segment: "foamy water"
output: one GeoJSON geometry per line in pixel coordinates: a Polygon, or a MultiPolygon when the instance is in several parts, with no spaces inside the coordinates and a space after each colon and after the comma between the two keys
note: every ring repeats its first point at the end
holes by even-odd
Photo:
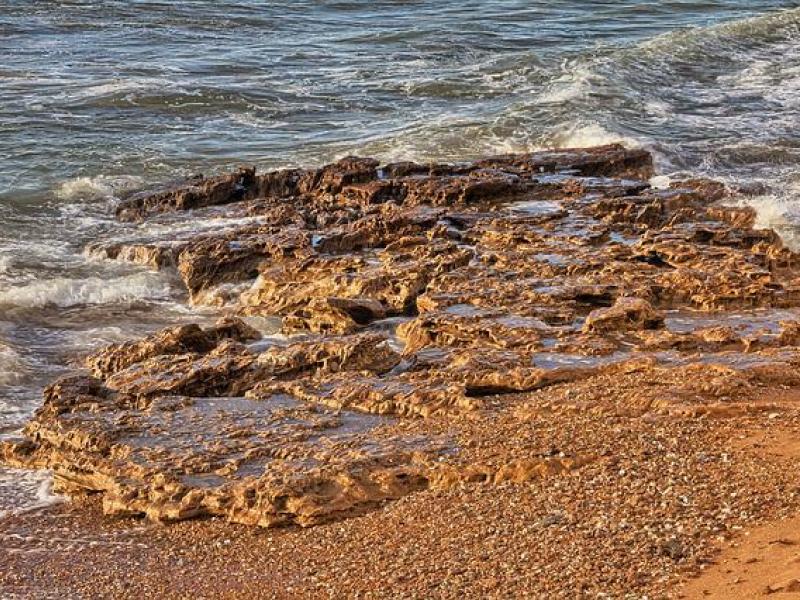
{"type": "MultiPolygon", "coordinates": [[[[0,331],[0,435],[12,433],[38,405],[43,385],[72,367],[77,356],[98,345],[143,334],[178,320],[208,319],[186,307],[170,276],[96,259],[84,248],[100,238],[157,235],[168,229],[181,236],[255,221],[208,216],[158,225],[121,225],[110,218],[119,196],[167,178],[252,163],[261,168],[322,163],[348,153],[370,154],[382,159],[453,160],[486,154],[619,142],[650,149],[657,158],[659,187],[685,175],[711,175],[738,184],[761,184],[765,193],[745,200],[758,210],[760,226],[777,227],[789,243],[800,247],[800,9],[795,1],[710,0],[702,3],[671,3],[492,0],[389,2],[354,1],[266,3],[253,0],[181,3],[127,2],[49,4],[31,0],[0,0],[0,331]]],[[[38,483],[22,473],[3,471],[0,477],[0,511],[37,504],[38,483]]]]}
{"type": "Polygon", "coordinates": [[[100,175],[92,177],[79,177],[65,181],[57,186],[55,193],[57,198],[67,201],[82,201],[98,199],[113,199],[124,193],[141,188],[146,181],[141,177],[135,176],[113,176],[100,175]]]}
{"type": "Polygon", "coordinates": [[[23,380],[28,368],[18,352],[12,348],[6,345],[0,344],[0,385],[8,385],[18,383],[23,380]]]}
{"type": "Polygon", "coordinates": [[[64,499],[52,492],[52,474],[47,471],[32,471],[1,468],[0,473],[0,518],[12,513],[19,513],[43,508],[60,502],[64,499]]]}
{"type": "Polygon", "coordinates": [[[0,292],[0,306],[7,305],[42,308],[50,306],[63,307],[92,304],[110,304],[130,301],[142,298],[153,299],[167,299],[175,292],[170,280],[166,274],[145,272],[111,279],[100,277],[81,279],[59,278],[31,283],[15,287],[7,287],[0,292]]]}

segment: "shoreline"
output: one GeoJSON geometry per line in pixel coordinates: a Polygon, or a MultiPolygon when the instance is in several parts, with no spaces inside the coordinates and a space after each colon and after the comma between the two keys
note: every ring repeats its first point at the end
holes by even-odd
{"type": "MultiPolygon", "coordinates": [[[[189,565],[183,578],[194,597],[232,592],[226,569],[236,563],[239,597],[279,597],[283,592],[374,597],[396,590],[407,597],[665,593],[681,578],[705,569],[712,544],[753,526],[798,512],[793,470],[799,456],[752,448],[752,436],[779,434],[781,448],[798,433],[797,366],[800,362],[800,259],[771,231],[755,230],[753,210],[736,206],[734,193],[713,180],[675,181],[667,190],[649,187],[653,161],[646,152],[611,146],[493,157],[456,165],[388,164],[352,156],[318,169],[291,169],[260,174],[251,168],[133,196],[118,206],[117,218],[142,224],[140,240],[97,240],[88,250],[96,256],[179,273],[193,303],[218,306],[221,318],[214,326],[182,325],[99,349],[85,359],[86,370],[53,383],[21,438],[0,443],[0,457],[13,466],[54,469],[58,490],[102,498],[7,519],[0,527],[21,546],[9,555],[5,585],[20,585],[21,561],[64,522],[73,534],[97,533],[100,547],[152,540],[136,587],[180,598],[171,567],[189,565]],[[245,224],[175,237],[149,234],[147,224],[216,216],[244,218],[245,224]],[[272,584],[257,570],[266,556],[282,556],[272,584]],[[189,523],[132,526],[131,516],[189,523]],[[164,565],[157,557],[165,553],[182,563],[164,565]],[[197,571],[211,572],[210,581],[194,581],[197,571]]],[[[76,594],[98,576],[110,595],[124,595],[120,571],[77,541],[88,562],[80,579],[71,579],[72,557],[57,552],[41,554],[41,577],[76,594]]]]}
{"type": "MultiPolygon", "coordinates": [[[[597,489],[583,481],[569,488],[587,487],[579,497],[541,492],[521,485],[466,487],[446,492],[424,491],[387,504],[365,515],[309,528],[262,529],[228,523],[220,519],[194,520],[162,525],[139,519],[104,517],[97,498],[86,498],[3,519],[0,534],[7,549],[0,561],[0,589],[12,598],[93,597],[214,598],[218,597],[273,598],[358,597],[371,598],[466,597],[499,598],[521,593],[531,597],[565,597],[602,591],[603,585],[580,590],[579,578],[608,577],[605,584],[618,590],[658,598],[726,598],[737,591],[767,598],[767,586],[783,587],[798,573],[793,558],[800,539],[797,527],[785,528],[785,523],[796,523],[800,500],[789,498],[743,528],[708,536],[699,556],[662,560],[655,571],[641,572],[641,560],[622,546],[591,535],[583,525],[573,526],[583,543],[572,538],[569,523],[559,523],[551,508],[582,504],[606,506],[615,493],[625,493],[629,483],[597,489]],[[535,501],[546,497],[544,507],[535,501]],[[576,558],[582,568],[576,573],[576,558]]],[[[739,436],[730,460],[739,473],[737,483],[748,481],[751,495],[773,483],[762,461],[777,461],[777,471],[795,469],[800,457],[796,451],[779,456],[786,438],[796,439],[800,429],[800,411],[795,409],[777,419],[748,419],[746,424],[725,419],[707,424],[717,444],[739,436]]],[[[790,592],[781,592],[780,598],[794,597],[790,592]]]]}

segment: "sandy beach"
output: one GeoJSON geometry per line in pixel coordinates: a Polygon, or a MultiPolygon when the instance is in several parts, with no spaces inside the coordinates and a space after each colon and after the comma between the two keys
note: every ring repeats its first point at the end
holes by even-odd
{"type": "MultiPolygon", "coordinates": [[[[0,587],[5,595],[22,598],[72,597],[213,598],[429,598],[590,597],[603,592],[615,597],[729,598],[766,596],[768,587],[777,590],[800,576],[797,559],[800,536],[795,470],[800,458],[797,447],[785,443],[797,437],[800,415],[788,402],[779,415],[728,419],[698,419],[661,423],[626,423],[553,417],[536,423],[538,434],[531,440],[532,422],[514,425],[501,421],[490,439],[493,443],[510,434],[541,447],[564,444],[565,431],[582,433],[569,446],[609,452],[609,459],[554,480],[498,486],[467,485],[444,492],[420,492],[361,516],[308,529],[291,528],[260,530],[209,519],[162,526],[144,521],[103,517],[96,500],[74,502],[4,520],[0,532],[3,543],[0,587]],[[680,495],[689,492],[704,510],[690,515],[681,509],[680,495]],[[672,446],[654,453],[654,442],[672,440],[672,446]],[[603,442],[613,431],[615,443],[603,442]]],[[[777,596],[791,598],[796,589],[777,596]]]]}

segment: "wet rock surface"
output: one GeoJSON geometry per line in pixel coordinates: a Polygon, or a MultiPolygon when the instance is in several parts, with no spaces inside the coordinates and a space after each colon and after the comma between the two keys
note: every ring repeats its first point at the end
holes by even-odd
{"type": "MultiPolygon", "coordinates": [[[[496,486],[567,477],[576,486],[583,469],[604,470],[620,459],[606,448],[608,440],[575,435],[551,453],[536,436],[547,421],[596,420],[598,430],[617,430],[632,422],[645,440],[649,425],[660,431],[675,422],[688,431],[698,419],[750,419],[791,409],[784,391],[800,385],[800,261],[773,232],[753,229],[754,217],[720,183],[704,180],[677,181],[665,190],[649,187],[653,161],[645,151],[606,147],[494,157],[457,165],[380,164],[372,159],[350,157],[319,169],[297,169],[261,174],[249,168],[215,178],[200,178],[124,202],[117,213],[124,220],[143,220],[141,236],[96,241],[89,250],[102,257],[176,271],[193,303],[213,305],[227,317],[210,328],[183,325],[99,350],[85,359],[87,371],[50,385],[42,406],[19,438],[2,443],[0,454],[9,465],[52,469],[59,489],[75,494],[99,492],[107,515],[143,515],[161,521],[213,516],[248,525],[312,525],[360,513],[416,492],[447,494],[460,486],[496,486]],[[227,217],[229,224],[183,235],[169,228],[178,214],[181,221],[227,217]],[[253,326],[264,317],[279,320],[279,333],[262,336],[253,326]]],[[[687,562],[700,551],[704,533],[675,545],[666,538],[658,561],[687,562]]]]}

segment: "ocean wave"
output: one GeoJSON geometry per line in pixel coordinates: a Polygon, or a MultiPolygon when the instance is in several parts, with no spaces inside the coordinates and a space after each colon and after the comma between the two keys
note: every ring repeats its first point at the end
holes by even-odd
{"type": "MultiPolygon", "coordinates": [[[[60,276],[66,272],[87,267],[85,257],[75,251],[70,242],[46,237],[50,232],[37,232],[37,235],[32,235],[26,238],[10,241],[0,240],[0,273],[3,283],[0,287],[0,296],[7,290],[7,285],[20,285],[35,282],[49,275],[60,276]]],[[[79,230],[81,224],[75,223],[69,231],[73,234],[79,230]]]]}
{"type": "Polygon", "coordinates": [[[135,336],[136,330],[129,327],[123,327],[115,325],[106,325],[98,327],[92,327],[84,330],[78,329],[70,331],[68,336],[65,341],[65,345],[68,346],[70,353],[79,354],[93,350],[104,345],[126,341],[135,336]]]}
{"type": "Polygon", "coordinates": [[[756,218],[755,227],[761,229],[773,229],[780,235],[786,246],[795,251],[800,251],[800,208],[796,201],[797,194],[800,193],[800,184],[796,184],[776,192],[744,198],[739,204],[749,206],[756,210],[756,218]]]}
{"type": "Polygon", "coordinates": [[[721,85],[728,85],[739,93],[750,96],[758,96],[786,110],[796,112],[800,107],[800,30],[798,30],[798,38],[771,46],[768,52],[755,52],[750,61],[739,70],[733,73],[721,76],[719,80],[721,85]]]}
{"type": "Polygon", "coordinates": [[[537,94],[536,98],[538,102],[558,104],[586,97],[591,91],[594,86],[598,85],[598,75],[591,69],[591,64],[572,62],[564,66],[562,74],[553,78],[543,91],[537,94]]]}
{"type": "Polygon", "coordinates": [[[554,133],[543,140],[545,147],[566,148],[598,146],[614,143],[621,143],[630,148],[634,148],[643,146],[642,141],[635,138],[611,131],[598,123],[565,123],[555,129],[554,133]]]}
{"type": "Polygon", "coordinates": [[[0,386],[13,385],[21,382],[24,378],[28,370],[28,366],[20,354],[10,347],[0,342],[0,386]]]}
{"type": "Polygon", "coordinates": [[[129,77],[98,82],[92,85],[72,90],[68,89],[59,96],[54,97],[54,100],[72,102],[90,99],[99,99],[124,96],[136,92],[162,90],[169,87],[173,82],[165,78],[142,77],[129,77]]]}
{"type": "Polygon", "coordinates": [[[655,154],[658,168],[665,173],[679,171],[716,176],[734,174],[744,178],[765,176],[764,167],[800,163],[799,140],[796,126],[800,117],[800,8],[702,27],[694,27],[667,33],[622,48],[600,50],[566,61],[553,75],[549,84],[520,91],[522,101],[505,108],[500,121],[516,120],[523,142],[536,147],[586,145],[616,141],[645,147],[655,154]],[[755,155],[739,148],[744,143],[761,150],[755,155]]]}
{"type": "Polygon", "coordinates": [[[117,176],[99,175],[92,177],[79,177],[61,183],[55,191],[56,196],[62,200],[78,200],[110,199],[118,197],[120,193],[135,190],[143,185],[143,178],[136,176],[117,176]]]}
{"type": "Polygon", "coordinates": [[[142,299],[169,299],[174,291],[170,281],[166,274],[145,272],[119,277],[110,278],[92,277],[81,279],[57,278],[48,280],[31,282],[24,285],[10,287],[0,291],[0,306],[5,305],[42,308],[48,306],[66,307],[89,304],[105,304],[127,302],[142,299]]]}
{"type": "MultiPolygon", "coordinates": [[[[800,8],[790,8],[761,15],[675,31],[657,36],[639,45],[640,50],[669,51],[683,53],[698,49],[724,46],[738,50],[744,48],[742,44],[752,43],[761,44],[790,39],[800,34],[800,8]]],[[[727,57],[712,55],[706,58],[721,60],[727,57]]]]}

